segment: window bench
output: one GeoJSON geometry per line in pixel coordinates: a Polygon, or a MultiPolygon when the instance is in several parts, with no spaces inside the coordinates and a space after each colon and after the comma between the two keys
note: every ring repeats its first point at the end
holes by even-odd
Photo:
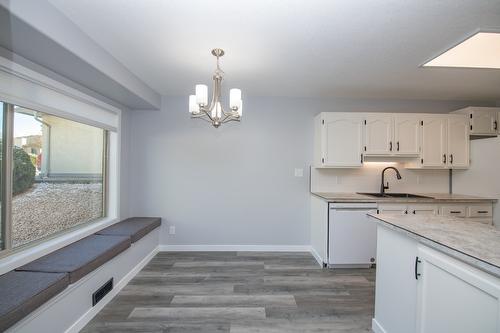
{"type": "MultiPolygon", "coordinates": [[[[161,225],[161,218],[130,218],[115,224],[98,232],[31,262],[12,271],[0,276],[0,292],[2,296],[0,300],[0,332],[4,331],[65,290],[75,285],[85,283],[85,277],[130,248],[132,243],[136,243],[161,225]]],[[[91,309],[91,294],[96,283],[100,284],[100,281],[95,281],[85,288],[90,289],[85,298],[84,305],[91,309]]],[[[99,280],[112,278],[112,272],[117,269],[108,269],[99,280]]],[[[146,250],[150,251],[151,245],[144,249],[138,254],[132,254],[139,259],[144,256],[146,250]]],[[[74,293],[74,297],[82,298],[81,293],[74,293]]],[[[78,319],[85,313],[81,313],[75,318],[78,319]]],[[[124,270],[121,275],[128,273],[124,270]]]]}

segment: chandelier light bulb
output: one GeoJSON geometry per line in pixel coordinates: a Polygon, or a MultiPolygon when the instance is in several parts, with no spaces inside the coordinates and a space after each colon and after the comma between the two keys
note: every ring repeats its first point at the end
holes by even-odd
{"type": "Polygon", "coordinates": [[[237,112],[238,112],[238,115],[241,119],[242,115],[242,103],[243,103],[241,99],[240,99],[237,112]]]}
{"type": "Polygon", "coordinates": [[[199,84],[195,86],[196,97],[196,101],[198,105],[204,106],[208,105],[208,88],[207,86],[202,84],[199,84]]]}
{"type": "Polygon", "coordinates": [[[189,112],[192,114],[197,114],[200,112],[199,109],[199,105],[197,104],[197,100],[195,95],[190,95],[189,98],[189,112]]]}
{"type": "Polygon", "coordinates": [[[234,89],[230,89],[230,108],[233,109],[237,109],[241,100],[241,91],[240,89],[232,88],[234,89]]]}

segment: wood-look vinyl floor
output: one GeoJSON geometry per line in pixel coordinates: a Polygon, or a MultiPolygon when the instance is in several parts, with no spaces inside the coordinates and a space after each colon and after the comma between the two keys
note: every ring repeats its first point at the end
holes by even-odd
{"type": "Polygon", "coordinates": [[[82,332],[109,332],[230,333],[290,333],[301,332],[324,333],[371,332],[371,320],[374,308],[375,271],[371,269],[351,269],[333,270],[321,269],[309,253],[217,252],[161,252],[84,328],[82,332]]]}

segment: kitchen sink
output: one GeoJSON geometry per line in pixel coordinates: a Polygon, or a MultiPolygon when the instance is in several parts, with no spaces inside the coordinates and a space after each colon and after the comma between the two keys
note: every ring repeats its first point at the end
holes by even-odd
{"type": "Polygon", "coordinates": [[[378,193],[379,192],[375,193],[369,193],[357,192],[357,194],[365,195],[369,196],[378,197],[387,197],[387,195],[386,194],[378,193]]]}
{"type": "Polygon", "coordinates": [[[398,198],[431,198],[432,200],[432,197],[407,193],[383,193],[383,194],[379,192],[371,193],[366,193],[358,192],[358,194],[376,197],[398,198]]]}

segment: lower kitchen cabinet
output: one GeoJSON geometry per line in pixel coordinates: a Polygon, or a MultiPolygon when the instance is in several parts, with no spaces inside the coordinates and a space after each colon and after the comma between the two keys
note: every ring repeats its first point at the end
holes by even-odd
{"type": "Polygon", "coordinates": [[[390,333],[394,332],[397,333],[403,332],[408,333],[415,333],[417,289],[417,281],[414,275],[414,267],[417,250],[417,242],[403,235],[386,228],[377,226],[377,257],[376,280],[375,316],[373,320],[373,330],[377,333],[385,332],[390,333]]]}
{"type": "Polygon", "coordinates": [[[447,216],[466,217],[467,211],[467,207],[464,205],[450,205],[452,204],[448,205],[441,206],[440,211],[440,215],[447,216]]]}
{"type": "Polygon", "coordinates": [[[407,209],[408,213],[408,214],[421,215],[437,215],[439,210],[437,205],[427,204],[410,204],[407,209]]]}
{"type": "Polygon", "coordinates": [[[497,333],[500,329],[500,283],[497,279],[487,274],[450,257],[427,247],[418,245],[418,271],[420,275],[417,285],[417,299],[416,332],[421,333],[445,332],[464,333],[472,332],[497,333]]]}
{"type": "Polygon", "coordinates": [[[428,204],[380,204],[378,210],[379,214],[409,214],[422,215],[426,214],[437,215],[439,211],[438,205],[428,204]]]}
{"type": "Polygon", "coordinates": [[[474,221],[485,223],[493,223],[493,205],[490,203],[484,203],[476,204],[472,203],[456,204],[451,203],[447,204],[427,204],[423,203],[417,204],[387,203],[382,203],[378,205],[378,214],[425,215],[437,215],[461,217],[466,217],[470,218],[474,221]]]}
{"type": "Polygon", "coordinates": [[[384,226],[378,225],[377,230],[377,261],[375,313],[372,325],[374,333],[440,333],[444,332],[463,333],[477,332],[486,333],[498,333],[500,329],[500,279],[426,246],[407,236],[384,226]]]}

